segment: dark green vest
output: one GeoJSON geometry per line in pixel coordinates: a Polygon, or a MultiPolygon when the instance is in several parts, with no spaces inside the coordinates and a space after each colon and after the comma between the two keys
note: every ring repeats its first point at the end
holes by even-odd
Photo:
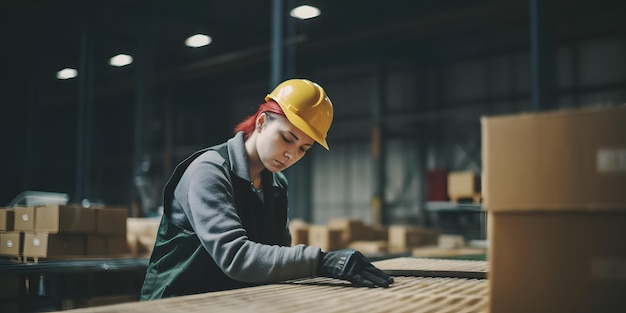
{"type": "Polygon", "coordinates": [[[215,150],[223,157],[229,172],[235,195],[235,207],[250,240],[255,242],[273,245],[285,245],[284,234],[287,217],[287,191],[280,182],[275,182],[276,176],[268,171],[263,179],[265,205],[252,190],[250,182],[233,174],[229,163],[228,142],[220,145],[198,151],[179,164],[164,189],[164,212],[159,228],[154,249],[152,253],[141,293],[141,300],[146,300],[246,287],[253,284],[234,280],[224,274],[200,242],[193,229],[185,229],[175,224],[169,219],[175,188],[190,163],[207,150],[215,150]]]}

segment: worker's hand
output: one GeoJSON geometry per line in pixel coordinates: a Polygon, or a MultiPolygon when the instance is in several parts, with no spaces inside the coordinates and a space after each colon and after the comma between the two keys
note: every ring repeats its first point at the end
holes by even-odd
{"type": "Polygon", "coordinates": [[[350,281],[354,284],[370,287],[387,287],[393,282],[393,278],[371,264],[363,254],[353,249],[344,249],[339,251],[321,252],[318,268],[318,276],[342,279],[350,281]]]}

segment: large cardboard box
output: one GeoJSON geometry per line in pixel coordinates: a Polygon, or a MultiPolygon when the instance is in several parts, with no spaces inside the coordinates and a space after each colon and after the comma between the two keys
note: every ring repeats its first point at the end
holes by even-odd
{"type": "Polygon", "coordinates": [[[36,217],[35,226],[35,232],[60,233],[67,233],[84,234],[95,233],[96,227],[96,214],[95,210],[78,206],[49,205],[36,207],[35,212],[36,217]]]}
{"type": "Polygon", "coordinates": [[[86,235],[68,234],[31,233],[24,233],[24,240],[23,255],[27,257],[72,257],[85,255],[86,235]]]}
{"type": "Polygon", "coordinates": [[[489,212],[489,285],[490,312],[552,312],[626,312],[626,302],[624,298],[626,290],[626,245],[623,240],[626,236],[626,211],[611,211],[598,212],[579,211],[489,212]]]}
{"type": "Polygon", "coordinates": [[[4,232],[0,234],[0,255],[11,256],[20,256],[22,252],[23,242],[23,233],[17,232],[4,232]]]}
{"type": "Polygon", "coordinates": [[[14,216],[15,210],[11,208],[0,208],[0,231],[13,231],[14,229],[14,216]]]}
{"type": "Polygon", "coordinates": [[[35,226],[35,207],[18,206],[14,208],[14,231],[23,231],[27,232],[29,231],[33,231],[35,226]]]}
{"type": "Polygon", "coordinates": [[[127,226],[128,210],[124,208],[112,208],[106,207],[104,208],[98,208],[94,209],[96,216],[96,227],[95,231],[97,234],[108,235],[114,235],[119,236],[127,234],[127,226]]]}
{"type": "Polygon", "coordinates": [[[508,210],[553,210],[576,209],[593,210],[626,208],[626,107],[571,110],[528,114],[487,117],[481,118],[483,175],[482,190],[484,199],[483,206],[490,211],[508,210]]]}

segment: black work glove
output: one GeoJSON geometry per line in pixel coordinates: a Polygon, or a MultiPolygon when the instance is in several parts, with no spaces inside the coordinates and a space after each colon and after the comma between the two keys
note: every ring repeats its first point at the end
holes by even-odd
{"type": "Polygon", "coordinates": [[[317,274],[320,276],[347,280],[357,285],[372,287],[380,286],[381,287],[387,287],[393,282],[393,278],[371,264],[363,254],[353,249],[345,249],[337,251],[322,252],[319,260],[317,274]]]}

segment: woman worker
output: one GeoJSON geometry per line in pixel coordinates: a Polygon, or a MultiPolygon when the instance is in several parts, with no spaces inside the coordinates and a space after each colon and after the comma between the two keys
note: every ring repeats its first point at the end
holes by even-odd
{"type": "Polygon", "coordinates": [[[288,227],[287,180],[281,172],[301,159],[316,141],[328,150],[326,135],[333,119],[333,106],[322,87],[306,79],[292,79],[283,82],[267,95],[255,114],[242,121],[235,129],[235,135],[225,143],[198,151],[179,164],[164,188],[164,212],[141,292],[141,300],[146,300],[223,290],[293,279],[320,276],[347,280],[357,285],[372,287],[386,287],[393,282],[392,278],[375,267],[357,250],[322,251],[318,247],[302,245],[291,246],[291,238],[288,227]]]}

